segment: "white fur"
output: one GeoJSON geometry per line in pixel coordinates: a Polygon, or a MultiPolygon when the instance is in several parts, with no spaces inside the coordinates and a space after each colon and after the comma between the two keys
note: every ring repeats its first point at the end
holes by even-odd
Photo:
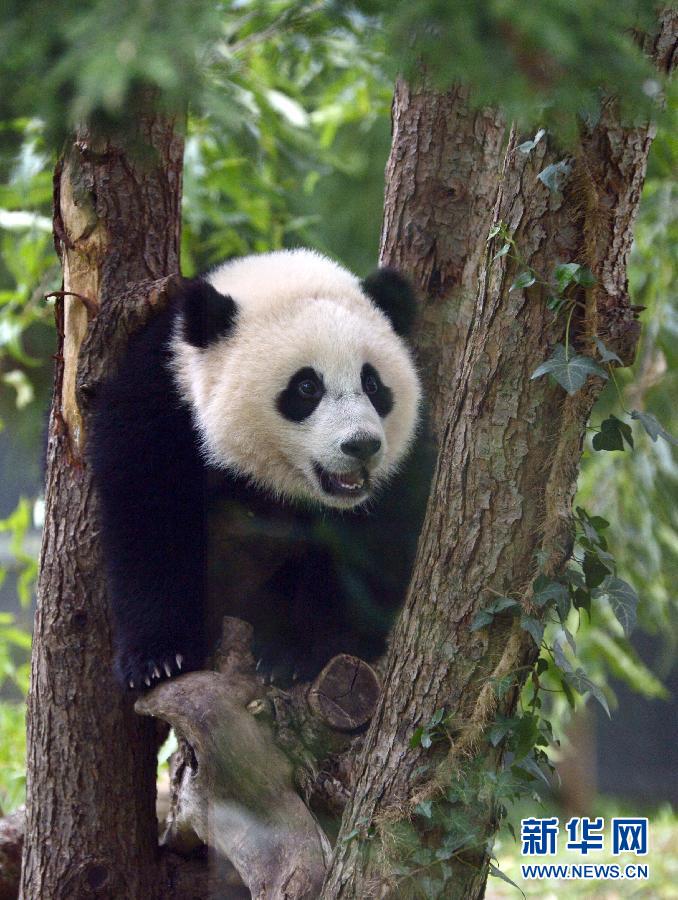
{"type": "Polygon", "coordinates": [[[404,455],[416,430],[421,387],[409,352],[386,318],[362,291],[357,277],[330,260],[310,250],[293,250],[247,257],[219,267],[207,278],[217,290],[234,298],[239,311],[233,333],[202,351],[190,345],[177,334],[173,342],[176,376],[183,394],[193,406],[208,461],[247,476],[282,498],[311,499],[327,505],[347,507],[366,500],[326,495],[322,490],[313,469],[314,461],[333,473],[355,471],[356,463],[340,451],[341,443],[358,435],[380,438],[383,448],[368,465],[372,486],[392,474],[404,455]],[[326,393],[315,412],[301,423],[287,421],[276,408],[276,399],[295,372],[308,365],[322,374],[326,393]],[[361,387],[361,369],[366,362],[374,366],[393,393],[394,409],[382,420],[361,387]]]}

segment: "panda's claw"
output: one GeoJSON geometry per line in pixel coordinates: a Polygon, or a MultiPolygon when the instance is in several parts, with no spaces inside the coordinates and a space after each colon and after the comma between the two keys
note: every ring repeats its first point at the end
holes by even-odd
{"type": "Polygon", "coordinates": [[[176,662],[178,670],[181,671],[184,658],[181,654],[177,653],[175,657],[176,662]]]}
{"type": "Polygon", "coordinates": [[[135,683],[133,679],[129,679],[128,684],[130,689],[133,690],[135,689],[135,683]]]}
{"type": "Polygon", "coordinates": [[[157,665],[155,665],[152,674],[152,678],[154,678],[158,679],[161,677],[161,673],[157,665]]]}
{"type": "Polygon", "coordinates": [[[168,678],[172,676],[172,671],[168,662],[166,660],[163,665],[166,675],[168,678]]]}
{"type": "Polygon", "coordinates": [[[144,680],[146,685],[150,687],[151,683],[151,680],[149,676],[146,676],[144,680]]]}

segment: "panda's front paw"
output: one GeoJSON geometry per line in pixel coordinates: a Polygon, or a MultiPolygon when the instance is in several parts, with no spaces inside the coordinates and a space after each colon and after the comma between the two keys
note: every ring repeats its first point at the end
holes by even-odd
{"type": "Polygon", "coordinates": [[[119,681],[122,685],[130,690],[144,690],[163,680],[171,678],[198,667],[195,659],[181,652],[159,653],[145,653],[133,650],[119,650],[116,659],[116,673],[119,681]]]}

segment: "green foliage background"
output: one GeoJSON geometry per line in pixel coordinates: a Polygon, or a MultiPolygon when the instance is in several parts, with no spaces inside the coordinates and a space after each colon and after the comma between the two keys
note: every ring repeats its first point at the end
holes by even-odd
{"type": "MultiPolygon", "coordinates": [[[[604,90],[619,94],[629,119],[653,113],[659,124],[640,213],[630,275],[635,302],[647,307],[642,345],[635,368],[618,374],[626,405],[655,413],[667,429],[675,431],[676,364],[678,320],[671,278],[676,269],[675,107],[668,89],[639,52],[632,32],[647,26],[654,6],[643,0],[620,4],[605,0],[560,0],[545,7],[522,0],[451,4],[440,0],[387,4],[374,0],[354,4],[292,0],[176,3],[159,0],[7,2],[0,16],[0,57],[3,66],[0,99],[0,403],[3,479],[26,499],[1,511],[24,609],[27,603],[36,560],[23,546],[40,480],[40,449],[51,376],[52,312],[43,294],[59,287],[60,274],[51,239],[51,173],[60,143],[77,120],[86,117],[100,130],[123,131],[134,120],[140,97],[154,89],[170,111],[188,107],[182,249],[183,273],[190,275],[232,255],[302,244],[318,247],[363,274],[376,264],[393,76],[423,62],[431,82],[442,87],[457,79],[469,84],[474,102],[496,102],[528,130],[544,124],[566,145],[580,115],[595,119],[604,90]],[[666,99],[670,111],[660,116],[657,100],[666,99]]],[[[619,677],[650,698],[666,696],[661,680],[675,660],[678,609],[672,588],[678,568],[676,458],[669,444],[639,437],[634,451],[599,452],[586,447],[579,502],[611,522],[608,537],[621,573],[640,592],[640,626],[661,636],[661,651],[652,671],[640,660],[605,603],[583,618],[577,640],[578,656],[614,705],[610,676],[619,677]]],[[[23,700],[27,686],[28,637],[10,613],[1,613],[0,626],[0,806],[8,810],[19,802],[23,791],[23,700]]],[[[619,399],[611,385],[595,413],[596,423],[619,410],[619,399]]],[[[554,694],[554,714],[564,712],[562,698],[554,694]]]]}

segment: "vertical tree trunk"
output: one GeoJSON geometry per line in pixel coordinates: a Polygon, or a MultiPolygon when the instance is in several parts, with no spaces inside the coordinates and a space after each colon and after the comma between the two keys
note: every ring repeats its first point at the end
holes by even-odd
{"type": "MultiPolygon", "coordinates": [[[[529,609],[529,586],[536,574],[535,550],[542,548],[547,574],[559,573],[571,549],[571,511],[585,426],[603,381],[594,377],[574,396],[530,375],[564,336],[564,323],[546,309],[547,290],[537,284],[525,290],[509,290],[520,267],[509,255],[493,260],[497,246],[485,244],[490,223],[505,222],[525,262],[547,277],[558,262],[578,262],[591,268],[598,281],[582,298],[586,311],[575,319],[570,335],[580,353],[592,354],[592,335],[597,334],[628,363],[632,357],[638,330],[627,293],[626,266],[653,128],[625,128],[616,120],[614,104],[608,103],[597,126],[584,134],[572,160],[572,174],[562,194],[550,192],[536,175],[562,158],[544,139],[529,153],[519,151],[517,135],[511,134],[501,169],[495,165],[500,143],[498,118],[491,114],[471,114],[458,90],[445,98],[399,85],[395,98],[393,146],[389,163],[382,259],[414,274],[424,296],[424,322],[419,339],[441,450],[409,595],[392,642],[382,696],[358,762],[356,789],[346,812],[322,898],[361,898],[416,895],[422,872],[406,875],[413,839],[435,850],[440,837],[414,809],[421,800],[447,803],[452,816],[456,802],[445,801],[444,789],[470,760],[484,758],[490,768],[499,758],[487,740],[487,729],[497,713],[512,713],[525,667],[533,665],[538,651],[531,637],[511,618],[498,616],[489,628],[470,632],[470,621],[498,594],[520,595],[529,609]],[[450,718],[453,741],[427,750],[409,745],[413,731],[443,707],[450,718]],[[458,286],[478,285],[470,321],[459,337],[449,319],[458,303],[458,286]],[[454,169],[438,177],[458,127],[465,146],[452,152],[452,166],[460,165],[465,200],[454,203],[447,189],[455,191],[454,169]],[[498,700],[494,680],[513,674],[513,688],[498,700]],[[467,247],[463,236],[455,243],[445,218],[451,214],[453,226],[476,243],[467,247]],[[448,130],[438,117],[439,111],[454,124],[448,130]],[[452,348],[445,348],[446,333],[452,333],[452,348]],[[430,193],[421,201],[419,187],[430,193]]],[[[479,796],[462,812],[478,836],[474,848],[446,859],[444,897],[480,897],[484,892],[492,837],[499,823],[492,797],[479,796]]],[[[669,66],[676,40],[676,16],[667,12],[653,50],[659,65],[669,66]]]]}
{"type": "Polygon", "coordinates": [[[63,267],[65,295],[56,302],[58,341],[54,397],[49,430],[46,509],[28,712],[27,821],[21,893],[25,900],[41,900],[74,897],[148,898],[157,895],[155,798],[156,744],[154,723],[134,715],[131,702],[112,680],[111,633],[107,594],[98,539],[96,499],[86,453],[88,388],[115,363],[115,350],[125,339],[129,321],[115,309],[106,342],[99,342],[96,354],[84,342],[93,318],[111,316],[113,300],[131,283],[179,271],[180,202],[183,142],[171,121],[150,115],[138,124],[138,132],[116,140],[102,140],[82,128],[61,159],[55,174],[54,232],[63,267]]]}

